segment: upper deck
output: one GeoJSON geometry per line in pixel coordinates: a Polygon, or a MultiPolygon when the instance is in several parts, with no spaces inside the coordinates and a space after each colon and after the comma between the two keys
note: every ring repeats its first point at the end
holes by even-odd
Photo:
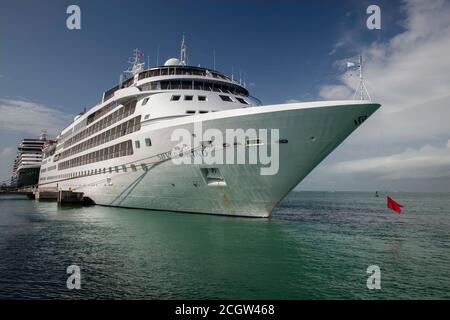
{"type": "MultiPolygon", "coordinates": [[[[249,95],[248,90],[239,82],[221,73],[211,69],[199,67],[179,65],[174,66],[160,66],[147,69],[126,80],[120,84],[104,92],[102,102],[106,101],[113,97],[115,92],[121,89],[140,84],[149,81],[141,81],[151,78],[151,80],[178,79],[203,79],[212,84],[205,90],[214,90],[214,83],[220,84],[221,82],[222,88],[224,84],[228,85],[228,89],[238,92],[242,95],[247,96],[249,95]]],[[[170,89],[170,87],[165,87],[163,82],[161,88],[162,89],[170,89]]],[[[187,87],[184,89],[192,89],[187,87]]]]}

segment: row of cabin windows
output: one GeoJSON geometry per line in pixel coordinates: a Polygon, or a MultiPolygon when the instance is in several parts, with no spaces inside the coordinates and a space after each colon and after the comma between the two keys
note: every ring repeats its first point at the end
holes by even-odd
{"type": "Polygon", "coordinates": [[[78,144],[73,147],[66,150],[61,153],[60,160],[73,155],[84,151],[97,146],[108,142],[123,136],[140,130],[141,118],[140,115],[136,117],[127,121],[89,139],[82,142],[83,143],[78,144]]]}
{"type": "MultiPolygon", "coordinates": [[[[59,178],[57,179],[66,178],[70,178],[87,175],[91,174],[95,174],[102,173],[102,171],[100,168],[97,172],[97,169],[92,169],[90,170],[80,171],[78,172],[66,174],[50,177],[46,178],[49,180],[59,178]]],[[[115,166],[113,170],[112,166],[108,168],[110,169],[103,168],[103,173],[108,173],[106,172],[112,173],[114,169],[114,172],[119,172],[120,168],[124,171],[126,172],[128,168],[124,165],[121,166],[115,166]]],[[[152,143],[150,138],[146,138],[145,140],[145,144],[147,147],[151,147],[152,143]]],[[[131,163],[130,168],[133,171],[137,171],[136,165],[131,163]]],[[[135,144],[135,148],[140,148],[140,141],[136,139],[135,144]]],[[[141,164],[143,170],[147,171],[147,165],[145,164],[141,164]]],[[[40,179],[42,181],[46,179],[45,177],[40,179]]],[[[128,140],[127,143],[131,143],[128,140]]],[[[131,149],[131,153],[132,155],[132,151],[131,149]]],[[[41,172],[45,172],[43,171],[41,170],[41,172]]]]}
{"type": "MultiPolygon", "coordinates": [[[[228,102],[235,102],[230,96],[226,95],[219,95],[222,100],[228,102]]],[[[245,100],[242,98],[238,97],[234,97],[234,99],[235,99],[242,104],[244,104],[248,105],[249,103],[245,100]]]]}
{"type": "MultiPolygon", "coordinates": [[[[184,101],[193,101],[193,95],[184,95],[184,101]]],[[[181,95],[172,95],[171,100],[172,101],[179,101],[181,97],[181,95]]],[[[200,101],[207,101],[207,100],[206,96],[197,96],[197,100],[200,101]]]]}
{"type": "Polygon", "coordinates": [[[148,167],[147,164],[143,163],[138,165],[132,163],[129,167],[126,165],[114,166],[114,167],[85,170],[64,174],[46,177],[40,177],[40,181],[59,179],[67,179],[99,174],[114,173],[112,172],[119,173],[120,171],[127,172],[129,168],[131,171],[135,172],[139,169],[142,169],[144,171],[148,171],[148,167]]]}
{"type": "Polygon", "coordinates": [[[133,148],[131,139],[118,144],[95,151],[66,161],[64,161],[58,164],[58,169],[61,170],[84,165],[97,162],[119,157],[131,155],[133,154],[133,148]]]}
{"type": "MultiPolygon", "coordinates": [[[[197,111],[193,110],[188,110],[187,109],[186,114],[196,114],[198,112],[199,114],[203,114],[208,113],[210,112],[206,110],[201,110],[197,111]]],[[[217,112],[214,110],[210,111],[213,112],[217,112]]]]}
{"type": "Polygon", "coordinates": [[[158,81],[147,83],[139,87],[142,91],[152,90],[180,90],[178,89],[187,90],[199,90],[219,92],[245,96],[249,94],[247,90],[237,85],[226,83],[211,81],[189,80],[164,80],[162,81],[158,81]]]}
{"type": "Polygon", "coordinates": [[[74,144],[79,141],[92,135],[127,117],[135,112],[136,100],[132,100],[124,105],[123,107],[117,110],[111,114],[97,122],[89,127],[78,133],[64,142],[64,149],[74,144]]]}
{"type": "Polygon", "coordinates": [[[87,119],[87,123],[86,124],[88,125],[92,123],[110,111],[115,108],[119,105],[117,101],[113,101],[95,112],[89,115],[87,119]]]}
{"type": "MultiPolygon", "coordinates": [[[[219,95],[222,100],[228,102],[236,102],[230,96],[226,95],[219,95]]],[[[238,97],[234,97],[236,100],[242,104],[244,104],[248,105],[249,103],[245,100],[242,98],[238,97]]],[[[172,95],[171,100],[172,101],[179,101],[181,97],[181,95],[172,95]]],[[[193,96],[191,95],[185,95],[184,97],[184,101],[191,101],[193,100],[193,96]]],[[[198,96],[198,101],[206,101],[206,96],[198,96]]]]}
{"type": "Polygon", "coordinates": [[[167,75],[186,75],[207,76],[227,80],[231,80],[230,78],[224,75],[217,72],[211,71],[206,69],[187,67],[168,67],[151,70],[144,71],[139,74],[138,79],[139,80],[150,77],[162,76],[167,75]]]}

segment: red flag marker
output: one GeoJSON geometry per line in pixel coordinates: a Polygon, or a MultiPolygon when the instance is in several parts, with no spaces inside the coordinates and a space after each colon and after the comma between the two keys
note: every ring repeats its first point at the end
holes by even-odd
{"type": "Polygon", "coordinates": [[[404,206],[398,203],[388,196],[387,197],[387,207],[396,212],[400,214],[401,212],[401,208],[404,206]]]}

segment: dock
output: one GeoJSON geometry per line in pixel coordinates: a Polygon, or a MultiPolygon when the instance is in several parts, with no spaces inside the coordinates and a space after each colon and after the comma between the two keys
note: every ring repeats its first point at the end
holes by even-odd
{"type": "Polygon", "coordinates": [[[5,196],[25,196],[29,199],[34,199],[34,189],[32,188],[24,188],[20,189],[8,187],[2,187],[0,190],[0,197],[5,196]]]}
{"type": "Polygon", "coordinates": [[[90,199],[84,196],[84,192],[77,192],[70,190],[60,190],[56,188],[26,188],[20,189],[8,188],[4,188],[0,190],[0,200],[2,196],[14,196],[12,197],[19,196],[19,197],[26,196],[29,200],[34,199],[37,201],[45,201],[56,202],[60,205],[92,205],[95,203],[90,199]]]}
{"type": "Polygon", "coordinates": [[[83,205],[84,203],[84,193],[82,192],[76,192],[68,190],[59,190],[57,193],[57,201],[58,205],[83,205]]]}
{"type": "Polygon", "coordinates": [[[34,193],[35,195],[35,199],[39,201],[57,201],[58,193],[58,192],[57,188],[38,188],[40,189],[36,189],[34,193]]]}

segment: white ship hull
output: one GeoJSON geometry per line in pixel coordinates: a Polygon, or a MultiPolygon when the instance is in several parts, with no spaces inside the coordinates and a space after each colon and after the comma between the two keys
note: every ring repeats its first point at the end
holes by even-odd
{"type": "MultiPolygon", "coordinates": [[[[173,211],[255,217],[268,217],[276,205],[315,167],[331,152],[368,117],[379,108],[378,104],[360,101],[299,103],[229,110],[162,121],[158,123],[142,123],[140,130],[132,134],[131,140],[144,141],[146,137],[151,136],[153,146],[149,148],[144,145],[134,151],[132,155],[109,160],[76,168],[81,172],[98,168],[98,172],[92,175],[75,177],[57,182],[58,189],[79,191],[100,205],[173,211]],[[177,142],[171,140],[172,131],[177,128],[184,128],[193,132],[194,122],[202,123],[203,129],[216,128],[223,132],[227,129],[279,129],[279,138],[286,141],[279,145],[279,169],[276,175],[261,175],[261,164],[184,164],[178,165],[169,159],[161,161],[156,155],[168,152],[177,142]],[[201,170],[208,167],[219,169],[226,185],[209,184],[201,170]],[[136,171],[130,169],[110,172],[108,168],[130,163],[136,163],[136,171]],[[148,170],[140,166],[139,163],[146,163],[148,170]]],[[[232,148],[253,148],[243,145],[231,146],[216,152],[227,152],[232,148]]],[[[131,138],[124,136],[123,141],[131,138]]],[[[270,144],[270,140],[263,143],[270,144]]]]}

